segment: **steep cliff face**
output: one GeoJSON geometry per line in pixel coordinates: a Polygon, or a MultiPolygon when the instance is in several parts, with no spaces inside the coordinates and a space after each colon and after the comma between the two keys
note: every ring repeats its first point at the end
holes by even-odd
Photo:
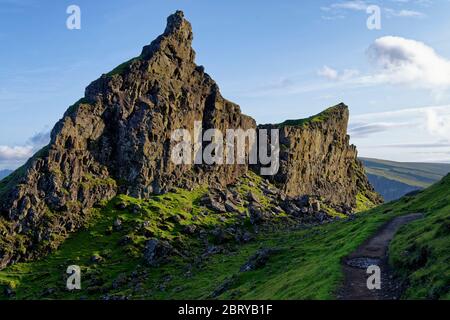
{"type": "MultiPolygon", "coordinates": [[[[214,128],[219,130],[256,128],[255,120],[241,113],[239,106],[223,98],[215,82],[194,62],[195,54],[191,46],[193,37],[190,23],[184,19],[182,11],[169,16],[165,32],[142,50],[141,55],[119,66],[87,87],[85,97],[70,107],[52,131],[50,144],[31,159],[21,168],[0,182],[0,268],[18,261],[36,258],[54,249],[72,232],[83,226],[90,219],[92,207],[101,205],[118,194],[126,194],[138,198],[144,198],[156,193],[164,193],[174,187],[189,188],[203,184],[222,187],[234,182],[248,171],[248,165],[175,165],[170,158],[174,143],[170,137],[175,129],[187,129],[194,137],[194,121],[200,121],[204,130],[214,128]]],[[[349,208],[357,206],[355,200],[359,193],[377,203],[378,199],[373,192],[356,157],[355,147],[349,145],[347,133],[348,109],[340,105],[302,124],[288,122],[274,127],[281,128],[281,169],[274,179],[288,196],[317,195],[334,204],[349,208]]]]}
{"type": "Polygon", "coordinates": [[[241,113],[239,106],[226,100],[222,97],[216,84],[194,61],[195,53],[191,46],[193,37],[190,23],[184,19],[182,11],[169,16],[165,32],[142,50],[142,54],[105,75],[88,86],[84,97],[68,110],[52,131],[50,144],[15,174],[0,184],[1,239],[0,256],[0,267],[22,258],[31,258],[56,246],[66,237],[67,233],[79,228],[89,218],[89,209],[100,201],[110,199],[119,192],[138,197],[145,197],[153,193],[161,193],[175,186],[188,188],[203,183],[226,186],[247,171],[247,165],[223,165],[219,166],[189,165],[176,166],[169,157],[172,145],[171,134],[175,129],[188,129],[193,137],[194,121],[201,121],[203,129],[216,128],[224,132],[228,128],[256,128],[255,120],[241,113]]]}
{"type": "Polygon", "coordinates": [[[289,120],[280,124],[259,126],[266,129],[278,128],[280,132],[280,170],[272,179],[289,197],[296,197],[310,195],[322,198],[345,211],[356,207],[358,197],[366,198],[375,203],[381,203],[381,198],[376,193],[366,178],[362,164],[357,159],[357,151],[355,146],[350,144],[347,129],[349,117],[349,111],[347,105],[340,104],[326,110],[319,114],[307,119],[289,120]]]}

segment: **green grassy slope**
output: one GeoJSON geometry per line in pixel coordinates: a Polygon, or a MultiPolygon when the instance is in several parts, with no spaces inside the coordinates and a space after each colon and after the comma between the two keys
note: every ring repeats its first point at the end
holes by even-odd
{"type": "Polygon", "coordinates": [[[414,211],[427,213],[425,218],[414,222],[404,227],[393,241],[391,245],[390,261],[402,278],[410,284],[404,296],[413,299],[450,299],[450,174],[443,180],[412,198],[407,198],[409,208],[414,211]]]}
{"type": "Polygon", "coordinates": [[[369,237],[384,223],[396,216],[413,212],[423,212],[426,217],[402,228],[391,245],[391,261],[399,271],[399,275],[411,284],[403,298],[436,298],[449,299],[450,241],[449,231],[450,193],[450,176],[444,181],[417,195],[386,204],[352,218],[320,226],[267,232],[260,232],[256,240],[244,245],[236,245],[231,241],[225,245],[226,250],[200,259],[201,253],[199,239],[184,236],[180,231],[181,224],[217,225],[230,223],[234,217],[229,217],[224,220],[215,215],[199,215],[198,199],[205,190],[182,191],[142,201],[122,196],[114,200],[98,214],[96,220],[85,230],[74,235],[56,252],[41,261],[17,264],[0,272],[0,285],[14,287],[18,298],[58,299],[101,298],[106,294],[110,297],[127,297],[135,299],[200,299],[211,298],[214,291],[222,286],[217,298],[249,299],[333,299],[343,279],[340,261],[369,237]],[[178,239],[180,246],[190,252],[189,256],[173,256],[170,262],[159,267],[144,266],[141,254],[144,239],[133,230],[145,219],[155,221],[147,227],[159,237],[178,239]],[[240,267],[261,248],[277,249],[263,268],[247,272],[240,272],[240,267]],[[64,271],[70,263],[82,266],[82,291],[70,292],[65,290],[64,271]],[[137,216],[128,210],[115,210],[118,201],[128,205],[139,204],[145,211],[137,216]],[[118,232],[111,232],[111,225],[119,215],[124,222],[124,229],[118,232]],[[120,241],[125,235],[132,235],[130,243],[121,246],[120,241]],[[101,262],[93,263],[90,258],[95,255],[101,256],[101,262]],[[183,218],[181,222],[175,222],[170,218],[180,214],[183,218]]]}

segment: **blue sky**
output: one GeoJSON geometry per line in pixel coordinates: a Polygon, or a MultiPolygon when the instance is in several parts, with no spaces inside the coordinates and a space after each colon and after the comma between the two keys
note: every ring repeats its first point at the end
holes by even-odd
{"type": "Polygon", "coordinates": [[[139,54],[143,46],[149,43],[164,30],[166,17],[180,8],[193,26],[195,39],[193,46],[197,53],[197,60],[218,83],[224,96],[240,105],[243,111],[252,116],[260,123],[275,122],[309,116],[339,102],[348,103],[351,113],[350,134],[361,155],[401,161],[427,161],[450,162],[450,0],[406,0],[340,1],[334,0],[275,1],[141,0],[80,1],[0,0],[0,155],[0,169],[17,167],[48,140],[47,133],[70,105],[82,97],[88,84],[117,65],[139,54]],[[81,30],[66,29],[67,7],[73,4],[81,8],[81,30]],[[365,10],[371,4],[381,8],[381,30],[368,30],[366,23],[369,16],[365,10]]]}

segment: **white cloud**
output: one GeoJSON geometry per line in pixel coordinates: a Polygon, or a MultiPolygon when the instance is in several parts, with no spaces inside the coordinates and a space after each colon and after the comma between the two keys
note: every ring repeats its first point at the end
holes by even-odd
{"type": "Polygon", "coordinates": [[[21,164],[25,161],[29,159],[32,155],[44,146],[48,144],[50,140],[50,132],[46,130],[37,133],[30,138],[25,145],[19,146],[12,146],[0,145],[0,168],[8,168],[16,167],[21,164]]]}
{"type": "Polygon", "coordinates": [[[409,10],[405,9],[397,10],[389,8],[385,8],[385,10],[388,15],[388,16],[395,17],[403,17],[420,18],[424,18],[426,15],[424,13],[417,11],[413,10],[409,10]]]}
{"type": "Polygon", "coordinates": [[[358,76],[359,73],[355,70],[348,69],[340,73],[339,71],[327,66],[321,69],[318,74],[330,80],[345,81],[347,85],[358,86],[371,86],[385,84],[404,85],[414,88],[423,88],[431,91],[436,98],[442,97],[446,91],[450,89],[450,61],[444,57],[440,56],[433,48],[419,41],[393,36],[387,36],[376,39],[367,51],[367,55],[374,69],[372,72],[358,76]]]}
{"type": "MultiPolygon", "coordinates": [[[[362,12],[366,14],[368,8],[372,5],[377,5],[381,7],[381,2],[377,1],[349,0],[345,1],[337,2],[333,3],[328,6],[322,6],[321,10],[327,13],[328,15],[322,17],[323,19],[330,20],[340,19],[345,18],[344,12],[351,11],[362,12]]],[[[419,11],[408,8],[398,8],[399,6],[410,5],[422,5],[422,0],[413,1],[403,0],[393,1],[397,9],[388,7],[384,7],[384,11],[388,17],[409,18],[422,18],[426,16],[425,14],[419,11]]]]}
{"type": "Polygon", "coordinates": [[[342,9],[358,11],[366,11],[367,7],[369,6],[365,1],[359,0],[355,0],[353,1],[346,1],[338,3],[334,3],[329,7],[336,9],[342,9]]]}
{"type": "Polygon", "coordinates": [[[378,39],[372,44],[368,50],[368,55],[379,71],[372,79],[377,82],[385,82],[397,84],[407,84],[436,90],[450,88],[450,61],[437,54],[434,49],[421,42],[400,37],[391,36],[387,36],[378,39]]]}
{"type": "Polygon", "coordinates": [[[3,160],[25,160],[32,156],[33,148],[30,146],[16,146],[12,147],[0,145],[0,161],[3,160]]]}
{"type": "Polygon", "coordinates": [[[443,109],[437,108],[433,108],[435,109],[430,109],[426,111],[427,119],[427,128],[430,134],[439,137],[443,140],[450,142],[450,110],[443,109]]]}
{"type": "Polygon", "coordinates": [[[450,162],[450,105],[444,106],[434,106],[419,108],[402,109],[402,110],[355,115],[351,115],[349,129],[349,133],[353,142],[357,145],[361,155],[369,157],[384,158],[401,161],[450,162]]]}
{"type": "Polygon", "coordinates": [[[325,78],[329,80],[343,81],[348,80],[358,75],[359,75],[359,71],[354,69],[345,69],[344,71],[340,72],[332,68],[325,65],[317,72],[318,75],[325,78]]]}
{"type": "Polygon", "coordinates": [[[325,65],[317,72],[318,75],[326,78],[330,80],[337,80],[338,76],[338,71],[325,65]]]}

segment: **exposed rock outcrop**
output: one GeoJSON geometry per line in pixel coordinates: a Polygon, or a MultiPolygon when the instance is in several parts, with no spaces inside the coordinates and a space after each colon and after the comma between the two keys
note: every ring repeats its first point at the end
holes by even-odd
{"type": "MultiPolygon", "coordinates": [[[[164,33],[143,49],[141,55],[119,66],[109,73],[103,75],[87,87],[85,97],[70,107],[52,131],[50,144],[31,159],[21,168],[0,182],[0,268],[15,262],[36,258],[54,249],[72,232],[83,226],[91,217],[91,209],[121,193],[137,197],[146,197],[155,193],[163,193],[174,187],[189,188],[202,184],[225,187],[246,173],[249,165],[174,165],[169,156],[174,143],[170,138],[174,129],[187,129],[193,134],[193,121],[201,121],[203,129],[215,128],[225,132],[228,128],[245,130],[256,127],[255,120],[241,113],[239,106],[223,98],[216,83],[204,72],[204,68],[195,64],[195,53],[191,46],[193,37],[190,23],[184,19],[182,11],[169,16],[164,33]]],[[[372,190],[356,157],[356,148],[350,145],[346,130],[349,112],[343,105],[327,112],[327,121],[310,121],[307,126],[277,125],[281,130],[282,151],[280,172],[273,179],[290,196],[309,194],[319,195],[336,204],[354,206],[356,195],[363,191],[369,198],[372,190]]],[[[237,210],[229,203],[225,203],[224,210],[237,210]]]]}
{"type": "Polygon", "coordinates": [[[256,128],[255,120],[241,113],[239,106],[226,100],[221,96],[218,86],[203,69],[194,63],[195,53],[191,46],[193,36],[190,23],[184,19],[182,11],[169,16],[165,32],[149,45],[144,47],[140,56],[120,66],[89,85],[86,90],[85,97],[70,107],[52,131],[50,145],[39,153],[14,175],[2,182],[0,193],[1,230],[0,267],[23,258],[31,258],[56,246],[70,232],[80,227],[89,216],[89,209],[98,202],[112,198],[119,192],[138,197],[145,197],[153,193],[162,193],[174,186],[189,187],[203,183],[226,186],[247,171],[247,165],[227,165],[217,166],[189,165],[177,166],[170,161],[171,135],[174,129],[188,129],[193,136],[194,121],[201,121],[203,129],[214,128],[224,131],[228,128],[256,128]]]}
{"type": "Polygon", "coordinates": [[[320,197],[337,206],[354,208],[356,204],[356,199],[358,195],[365,197],[375,203],[380,203],[382,200],[367,180],[363,166],[357,158],[357,151],[355,146],[350,144],[350,138],[347,134],[347,128],[349,117],[349,111],[347,105],[340,104],[326,110],[319,114],[307,119],[289,120],[279,124],[262,125],[258,128],[265,129],[279,128],[280,132],[280,171],[271,179],[290,197],[297,197],[305,195],[312,195],[320,197]]]}

